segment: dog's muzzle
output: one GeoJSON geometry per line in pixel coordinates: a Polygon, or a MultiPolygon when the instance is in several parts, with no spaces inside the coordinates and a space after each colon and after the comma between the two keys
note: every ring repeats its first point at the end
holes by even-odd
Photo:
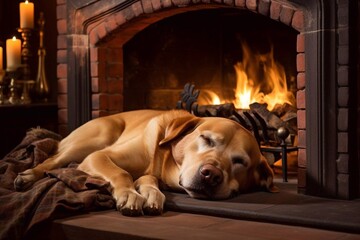
{"type": "Polygon", "coordinates": [[[222,170],[211,164],[203,164],[199,169],[197,174],[192,178],[191,184],[184,186],[180,180],[180,184],[193,198],[210,199],[216,199],[216,193],[218,189],[222,184],[224,180],[224,176],[222,170]]]}
{"type": "Polygon", "coordinates": [[[201,166],[199,170],[199,173],[201,181],[202,184],[209,187],[215,187],[221,184],[223,180],[223,175],[222,171],[218,168],[211,164],[206,164],[202,166],[201,166]]]}

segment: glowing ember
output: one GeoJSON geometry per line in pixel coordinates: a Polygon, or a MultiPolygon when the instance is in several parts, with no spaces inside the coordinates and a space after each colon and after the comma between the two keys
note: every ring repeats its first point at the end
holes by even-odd
{"type": "MultiPolygon", "coordinates": [[[[273,49],[268,53],[264,54],[254,53],[244,42],[242,45],[243,54],[243,58],[242,62],[238,62],[234,67],[235,68],[237,84],[236,83],[235,96],[233,102],[236,108],[241,109],[247,109],[251,103],[257,102],[260,103],[266,103],[270,112],[278,104],[282,105],[286,103],[295,106],[295,98],[292,92],[287,89],[286,76],[283,66],[274,60],[273,53],[273,49]]],[[[206,95],[211,97],[212,101],[212,104],[218,104],[221,102],[219,98],[216,94],[209,91],[206,95]]]]}

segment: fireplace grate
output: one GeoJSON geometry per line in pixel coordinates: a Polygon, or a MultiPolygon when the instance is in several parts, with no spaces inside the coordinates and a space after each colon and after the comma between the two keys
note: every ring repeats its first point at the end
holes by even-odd
{"type": "Polygon", "coordinates": [[[216,105],[199,105],[198,102],[200,91],[195,89],[195,85],[188,83],[186,83],[181,94],[181,98],[177,103],[176,109],[184,109],[198,117],[222,117],[234,120],[253,133],[259,145],[260,149],[263,153],[270,153],[273,160],[268,160],[271,165],[280,159],[282,163],[282,171],[283,181],[287,183],[287,154],[298,150],[297,146],[294,145],[294,134],[296,134],[296,130],[287,122],[282,121],[266,109],[266,105],[257,103],[250,104],[250,109],[236,109],[233,103],[227,103],[216,105]]]}

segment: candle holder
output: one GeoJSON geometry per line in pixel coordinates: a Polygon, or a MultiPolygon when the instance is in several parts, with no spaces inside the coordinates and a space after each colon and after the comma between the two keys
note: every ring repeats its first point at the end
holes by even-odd
{"type": "Polygon", "coordinates": [[[20,80],[16,82],[23,85],[22,86],[22,93],[20,97],[20,104],[29,104],[33,101],[32,100],[30,96],[30,90],[35,83],[35,81],[33,80],[20,80]]]}
{"type": "Polygon", "coordinates": [[[20,98],[19,97],[19,93],[18,95],[19,88],[15,79],[17,78],[17,71],[7,70],[7,75],[9,76],[10,80],[9,87],[8,85],[9,91],[9,99],[8,97],[7,103],[14,104],[20,104],[21,102],[20,98]]]}
{"type": "Polygon", "coordinates": [[[32,29],[30,28],[17,28],[18,32],[21,33],[22,39],[23,39],[22,46],[21,57],[22,55],[23,68],[24,72],[22,73],[24,74],[23,78],[27,80],[30,79],[31,79],[31,74],[30,61],[33,55],[32,54],[31,47],[30,38],[32,34],[32,29]]]}
{"type": "Polygon", "coordinates": [[[39,29],[39,38],[40,42],[38,52],[38,68],[37,75],[35,83],[35,93],[38,100],[47,102],[49,95],[49,85],[47,81],[45,69],[45,59],[46,51],[44,47],[44,27],[45,23],[44,14],[43,12],[40,12],[40,17],[38,21],[39,29]]]}
{"type": "Polygon", "coordinates": [[[6,103],[6,100],[4,90],[4,79],[6,72],[4,70],[0,69],[0,105],[1,105],[6,103]]]}

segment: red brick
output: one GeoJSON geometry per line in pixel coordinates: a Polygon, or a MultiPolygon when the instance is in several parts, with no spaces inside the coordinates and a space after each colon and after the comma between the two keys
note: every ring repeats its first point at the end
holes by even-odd
{"type": "Polygon", "coordinates": [[[67,76],[67,64],[58,64],[57,67],[57,77],[60,78],[66,78],[67,76]]]}
{"type": "Polygon", "coordinates": [[[67,21],[65,19],[61,19],[57,21],[57,28],[58,34],[66,34],[67,32],[67,21]]]}
{"type": "Polygon", "coordinates": [[[305,52],[305,35],[303,34],[298,34],[297,37],[297,51],[298,53],[302,53],[305,52]]]}
{"type": "Polygon", "coordinates": [[[349,109],[347,108],[339,108],[338,111],[338,118],[337,122],[338,130],[343,131],[348,131],[349,123],[349,109]]]}
{"type": "Polygon", "coordinates": [[[306,129],[306,110],[298,110],[297,113],[297,123],[298,129],[306,129]]]}
{"type": "Polygon", "coordinates": [[[68,125],[66,124],[59,124],[58,127],[58,132],[62,137],[66,137],[70,132],[68,128],[68,125]]]}
{"type": "Polygon", "coordinates": [[[347,153],[349,148],[348,147],[348,133],[346,132],[339,132],[338,135],[338,152],[343,153],[347,153]]]}
{"type": "Polygon", "coordinates": [[[108,35],[108,32],[106,28],[106,23],[104,22],[102,22],[98,25],[91,31],[90,36],[90,42],[95,45],[98,41],[108,35]],[[95,35],[95,36],[92,34],[94,31],[95,35]],[[95,39],[91,39],[92,36],[95,39]]]}
{"type": "Polygon", "coordinates": [[[91,47],[89,48],[90,52],[90,62],[95,62],[99,61],[98,58],[98,52],[99,48],[95,47],[91,47]]]}
{"type": "Polygon", "coordinates": [[[111,111],[112,110],[118,110],[122,108],[123,104],[123,96],[120,94],[112,94],[114,95],[109,95],[108,105],[108,109],[111,111]]]}
{"type": "Polygon", "coordinates": [[[107,74],[107,77],[111,77],[120,78],[118,77],[122,78],[123,76],[123,68],[122,64],[115,63],[117,64],[107,64],[106,66],[107,72],[106,70],[107,74]]]}
{"type": "Polygon", "coordinates": [[[298,188],[306,188],[306,172],[307,174],[306,168],[298,168],[298,188]]]}
{"type": "Polygon", "coordinates": [[[123,49],[121,48],[117,48],[113,49],[107,49],[106,54],[106,58],[107,62],[114,63],[112,62],[117,63],[122,62],[123,56],[123,49]]]}
{"type": "Polygon", "coordinates": [[[300,32],[303,32],[304,30],[304,16],[303,12],[304,11],[299,10],[295,11],[295,12],[293,16],[291,25],[292,27],[300,32]]]}
{"type": "Polygon", "coordinates": [[[60,63],[66,63],[67,61],[67,50],[58,50],[57,53],[57,62],[60,63]]]}
{"type": "Polygon", "coordinates": [[[92,30],[88,33],[89,37],[90,46],[95,46],[98,41],[99,41],[99,37],[96,31],[92,30]]]}
{"type": "Polygon", "coordinates": [[[58,79],[57,83],[57,87],[58,93],[67,93],[67,79],[65,78],[61,78],[63,79],[58,79]]]}
{"type": "Polygon", "coordinates": [[[172,1],[170,0],[162,0],[161,3],[163,8],[171,7],[172,5],[172,1]]]}
{"type": "Polygon", "coordinates": [[[337,74],[338,84],[340,86],[348,86],[349,82],[349,67],[347,66],[339,66],[337,70],[337,74]]]}
{"type": "Polygon", "coordinates": [[[258,4],[258,12],[263,15],[266,16],[268,16],[270,13],[270,4],[271,4],[270,0],[260,0],[258,4]]]}
{"type": "Polygon", "coordinates": [[[299,109],[305,109],[306,107],[306,97],[305,90],[299,90],[296,95],[297,107],[299,109]]]}
{"type": "Polygon", "coordinates": [[[57,0],[56,3],[57,1],[57,5],[65,4],[66,2],[66,0],[57,0]]]}
{"type": "Polygon", "coordinates": [[[300,167],[305,168],[307,163],[306,156],[306,149],[302,148],[299,148],[298,151],[298,167],[300,167]]]}
{"type": "Polygon", "coordinates": [[[246,6],[249,10],[256,11],[257,9],[257,0],[246,0],[246,6]]]}
{"type": "Polygon", "coordinates": [[[99,76],[98,81],[99,92],[102,93],[104,93],[108,91],[108,85],[106,79],[106,77],[102,75],[103,76],[99,76]]]}
{"type": "Polygon", "coordinates": [[[90,71],[91,77],[97,77],[99,76],[98,72],[99,72],[98,70],[99,66],[97,65],[100,65],[96,62],[91,62],[90,65],[90,71]]]}
{"type": "Polygon", "coordinates": [[[121,81],[117,78],[111,78],[107,80],[108,86],[108,92],[111,93],[122,93],[123,91],[123,81],[121,81]]]}
{"type": "Polygon", "coordinates": [[[349,52],[349,46],[339,46],[338,49],[338,63],[341,65],[348,65],[349,63],[349,57],[350,59],[349,52]]]}
{"type": "Polygon", "coordinates": [[[270,7],[270,18],[276,20],[278,20],[280,16],[281,4],[277,2],[272,1],[270,7]]]}
{"type": "Polygon", "coordinates": [[[296,58],[297,70],[299,72],[304,72],[305,70],[305,54],[303,53],[298,53],[296,58]]]}
{"type": "MultiPolygon", "coordinates": [[[[153,13],[154,11],[153,6],[152,8],[151,0],[141,0],[142,5],[144,13],[153,13]]],[[[176,2],[175,0],[174,2],[176,2]]]]}
{"type": "MultiPolygon", "coordinates": [[[[161,1],[159,0],[151,0],[152,6],[154,10],[155,11],[159,11],[157,10],[161,9],[162,5],[161,7],[161,1]]],[[[135,5],[134,3],[133,6],[135,5]]],[[[139,3],[138,5],[140,5],[139,3]]]]}
{"type": "Polygon", "coordinates": [[[98,118],[100,114],[100,110],[93,110],[92,113],[92,119],[94,119],[98,118]]]}
{"type": "Polygon", "coordinates": [[[348,107],[349,101],[349,87],[339,87],[338,90],[338,105],[341,107],[348,107]]]}
{"type": "Polygon", "coordinates": [[[68,107],[67,94],[58,94],[57,99],[58,108],[66,108],[68,107]]]}
{"type": "Polygon", "coordinates": [[[118,12],[114,14],[115,20],[116,22],[119,26],[126,22],[126,19],[123,13],[123,11],[119,11],[121,12],[118,12]]]}
{"type": "Polygon", "coordinates": [[[100,111],[99,112],[99,117],[101,117],[110,115],[109,111],[106,111],[102,110],[100,111]]]}
{"type": "Polygon", "coordinates": [[[66,6],[65,4],[63,5],[58,5],[56,9],[57,20],[58,19],[66,19],[67,14],[66,13],[66,6]]]}
{"type": "Polygon", "coordinates": [[[298,147],[302,148],[306,148],[306,130],[298,130],[298,147]]]}
{"type": "Polygon", "coordinates": [[[345,173],[345,174],[349,173],[349,155],[347,154],[339,154],[339,156],[337,160],[336,159],[337,167],[337,171],[340,173],[345,173]]]}
{"type": "Polygon", "coordinates": [[[282,6],[280,13],[280,21],[285,24],[289,26],[291,23],[294,12],[294,9],[291,8],[287,6],[282,6]]]}
{"type": "Polygon", "coordinates": [[[68,121],[68,113],[67,109],[59,109],[58,112],[58,123],[61,124],[66,124],[68,121]]]}
{"type": "Polygon", "coordinates": [[[246,4],[246,0],[235,0],[235,6],[243,8],[245,8],[246,4]]]}
{"type": "Polygon", "coordinates": [[[91,80],[91,89],[92,93],[99,93],[99,78],[97,77],[92,77],[91,80]]]}
{"type": "Polygon", "coordinates": [[[348,186],[351,186],[350,182],[350,178],[349,174],[338,174],[337,179],[338,183],[337,181],[338,196],[343,199],[349,199],[350,197],[350,187],[348,186]]]}
{"type": "Polygon", "coordinates": [[[297,75],[297,89],[299,90],[303,90],[305,88],[306,84],[306,74],[303,72],[299,72],[297,75]]]}
{"type": "Polygon", "coordinates": [[[90,68],[91,77],[93,77],[104,76],[105,72],[105,65],[107,65],[103,62],[97,63],[97,62],[95,63],[90,63],[91,70],[90,68]]]}
{"type": "Polygon", "coordinates": [[[108,109],[108,94],[92,94],[92,105],[93,109],[104,110],[108,109]]]}
{"type": "Polygon", "coordinates": [[[108,17],[104,23],[106,30],[108,33],[112,32],[114,30],[119,26],[116,21],[115,17],[113,15],[109,17],[108,17]]]}
{"type": "Polygon", "coordinates": [[[57,48],[60,49],[67,49],[67,37],[64,35],[58,35],[57,40],[57,48]]]}
{"type": "Polygon", "coordinates": [[[224,0],[224,4],[231,6],[234,6],[235,2],[234,4],[234,0],[224,0]]]}
{"type": "MultiPolygon", "coordinates": [[[[181,6],[181,7],[189,5],[191,1],[189,0],[172,0],[173,4],[177,6],[181,6]]],[[[146,1],[148,0],[144,0],[142,1],[146,1]]]]}

